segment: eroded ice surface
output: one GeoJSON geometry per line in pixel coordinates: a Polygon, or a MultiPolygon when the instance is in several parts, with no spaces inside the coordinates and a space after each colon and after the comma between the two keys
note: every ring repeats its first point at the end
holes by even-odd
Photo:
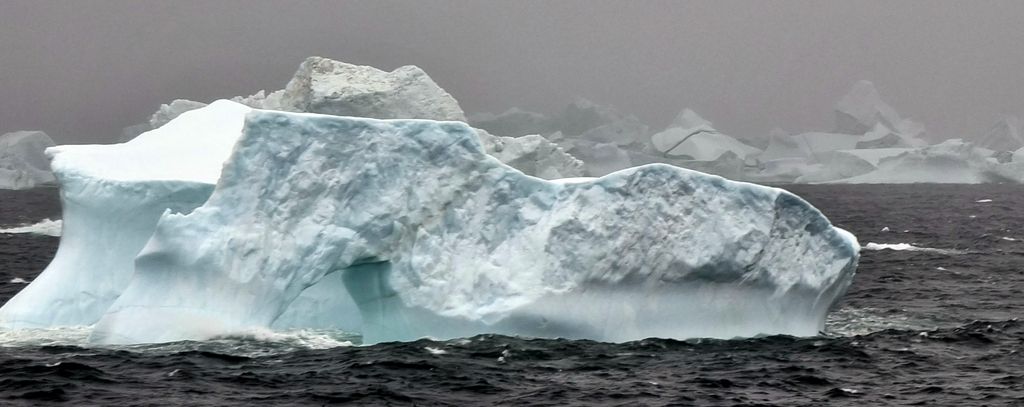
{"type": "Polygon", "coordinates": [[[38,328],[92,324],[102,315],[131,279],[135,257],[154,231],[158,219],[164,211],[188,212],[206,201],[219,177],[222,166],[240,135],[245,115],[252,109],[232,102],[219,101],[200,109],[188,111],[158,129],[145,133],[126,143],[110,145],[65,145],[48,149],[54,172],[61,187],[63,234],[55,258],[31,284],[0,308],[0,328],[38,328]]]}
{"type": "Polygon", "coordinates": [[[137,260],[133,281],[97,325],[92,340],[108,343],[154,342],[204,338],[241,330],[271,326],[303,290],[337,273],[359,309],[365,343],[426,337],[448,338],[486,332],[618,341],[651,337],[726,337],[778,333],[813,336],[822,328],[827,310],[846,289],[854,273],[859,247],[852,235],[834,227],[813,207],[787,192],[657,164],[622,171],[597,179],[555,183],[527,176],[486,155],[474,131],[463,123],[410,120],[390,121],[259,111],[249,114],[245,130],[210,200],[189,214],[166,213],[137,260]]]}

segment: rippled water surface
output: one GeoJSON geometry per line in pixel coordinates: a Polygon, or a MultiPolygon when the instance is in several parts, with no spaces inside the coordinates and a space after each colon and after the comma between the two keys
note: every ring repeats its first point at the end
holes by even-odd
{"type": "MultiPolygon", "coordinates": [[[[828,321],[826,334],[814,338],[770,337],[740,340],[647,340],[620,344],[559,340],[539,340],[487,335],[450,341],[429,341],[358,346],[359,336],[325,331],[251,332],[211,341],[116,347],[85,346],[86,328],[37,331],[0,331],[0,405],[33,405],[62,402],[74,405],[316,405],[348,403],[374,405],[569,405],[1024,405],[1024,323],[1015,320],[1024,312],[1024,187],[999,185],[903,185],[899,186],[786,186],[821,209],[835,224],[855,233],[865,248],[853,286],[828,321]]],[[[58,238],[26,233],[0,234],[0,302],[6,301],[44,268],[56,249],[58,238]]],[[[60,217],[56,189],[0,192],[0,230],[60,217]]]]}

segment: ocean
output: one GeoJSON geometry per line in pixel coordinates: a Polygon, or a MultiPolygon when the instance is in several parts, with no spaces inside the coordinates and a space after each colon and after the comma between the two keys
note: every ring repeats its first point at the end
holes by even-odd
{"type": "MultiPolygon", "coordinates": [[[[1024,323],[1018,320],[1024,308],[1024,186],[1010,185],[796,185],[782,186],[814,204],[836,225],[854,233],[864,247],[855,281],[818,337],[773,336],[730,340],[693,339],[684,341],[655,338],[619,344],[576,340],[538,339],[485,335],[446,341],[425,340],[360,346],[358,335],[326,331],[255,332],[211,341],[129,346],[89,346],[85,341],[87,330],[75,328],[35,331],[0,331],[0,405],[35,405],[65,402],[71,405],[427,405],[861,405],[991,406],[1024,404],[1024,323]]],[[[42,271],[56,251],[59,238],[28,233],[0,233],[0,303],[5,302],[42,271]]],[[[0,191],[0,230],[21,227],[61,216],[57,189],[38,189],[26,191],[0,191]]]]}

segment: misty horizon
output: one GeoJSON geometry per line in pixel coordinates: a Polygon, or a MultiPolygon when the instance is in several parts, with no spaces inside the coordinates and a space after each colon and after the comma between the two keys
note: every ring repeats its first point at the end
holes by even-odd
{"type": "Polygon", "coordinates": [[[1024,82],[1017,80],[1024,52],[1015,42],[1021,35],[1024,6],[1014,2],[988,2],[985,7],[967,7],[957,2],[890,2],[823,3],[807,1],[759,2],[532,2],[498,3],[439,1],[412,4],[404,2],[305,2],[302,7],[271,1],[174,2],[88,1],[69,8],[63,1],[17,1],[0,2],[0,93],[0,131],[45,130],[59,143],[112,142],[124,127],[145,121],[159,105],[177,99],[205,101],[282,88],[304,58],[315,55],[391,71],[402,65],[418,65],[459,101],[466,113],[499,113],[514,107],[551,115],[579,97],[637,116],[654,130],[664,128],[682,108],[692,108],[724,133],[744,137],[764,136],[776,126],[790,133],[833,130],[833,105],[860,79],[874,82],[884,100],[903,116],[924,123],[932,140],[980,136],[1004,116],[1024,116],[1024,82]]]}

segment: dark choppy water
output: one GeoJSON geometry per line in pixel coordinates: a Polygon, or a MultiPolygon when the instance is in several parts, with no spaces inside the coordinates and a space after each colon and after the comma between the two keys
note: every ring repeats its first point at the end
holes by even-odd
{"type": "MultiPolygon", "coordinates": [[[[0,332],[0,406],[65,401],[78,405],[220,405],[285,404],[312,405],[350,403],[380,405],[583,404],[610,405],[1024,405],[1024,323],[1016,320],[1024,311],[1024,217],[1024,186],[913,185],[909,186],[792,186],[792,190],[818,206],[834,223],[855,233],[863,245],[870,243],[908,243],[935,251],[864,250],[856,279],[839,310],[829,319],[828,336],[812,338],[772,337],[743,340],[676,341],[655,339],[622,344],[484,336],[444,342],[427,341],[344,347],[348,337],[328,332],[261,333],[209,342],[109,348],[82,347],[83,331],[0,332]]],[[[16,278],[31,280],[46,264],[56,248],[56,237],[0,234],[0,303],[25,285],[9,282],[16,278]]],[[[59,213],[55,189],[16,192],[0,191],[0,227],[30,223],[59,213]]]]}

